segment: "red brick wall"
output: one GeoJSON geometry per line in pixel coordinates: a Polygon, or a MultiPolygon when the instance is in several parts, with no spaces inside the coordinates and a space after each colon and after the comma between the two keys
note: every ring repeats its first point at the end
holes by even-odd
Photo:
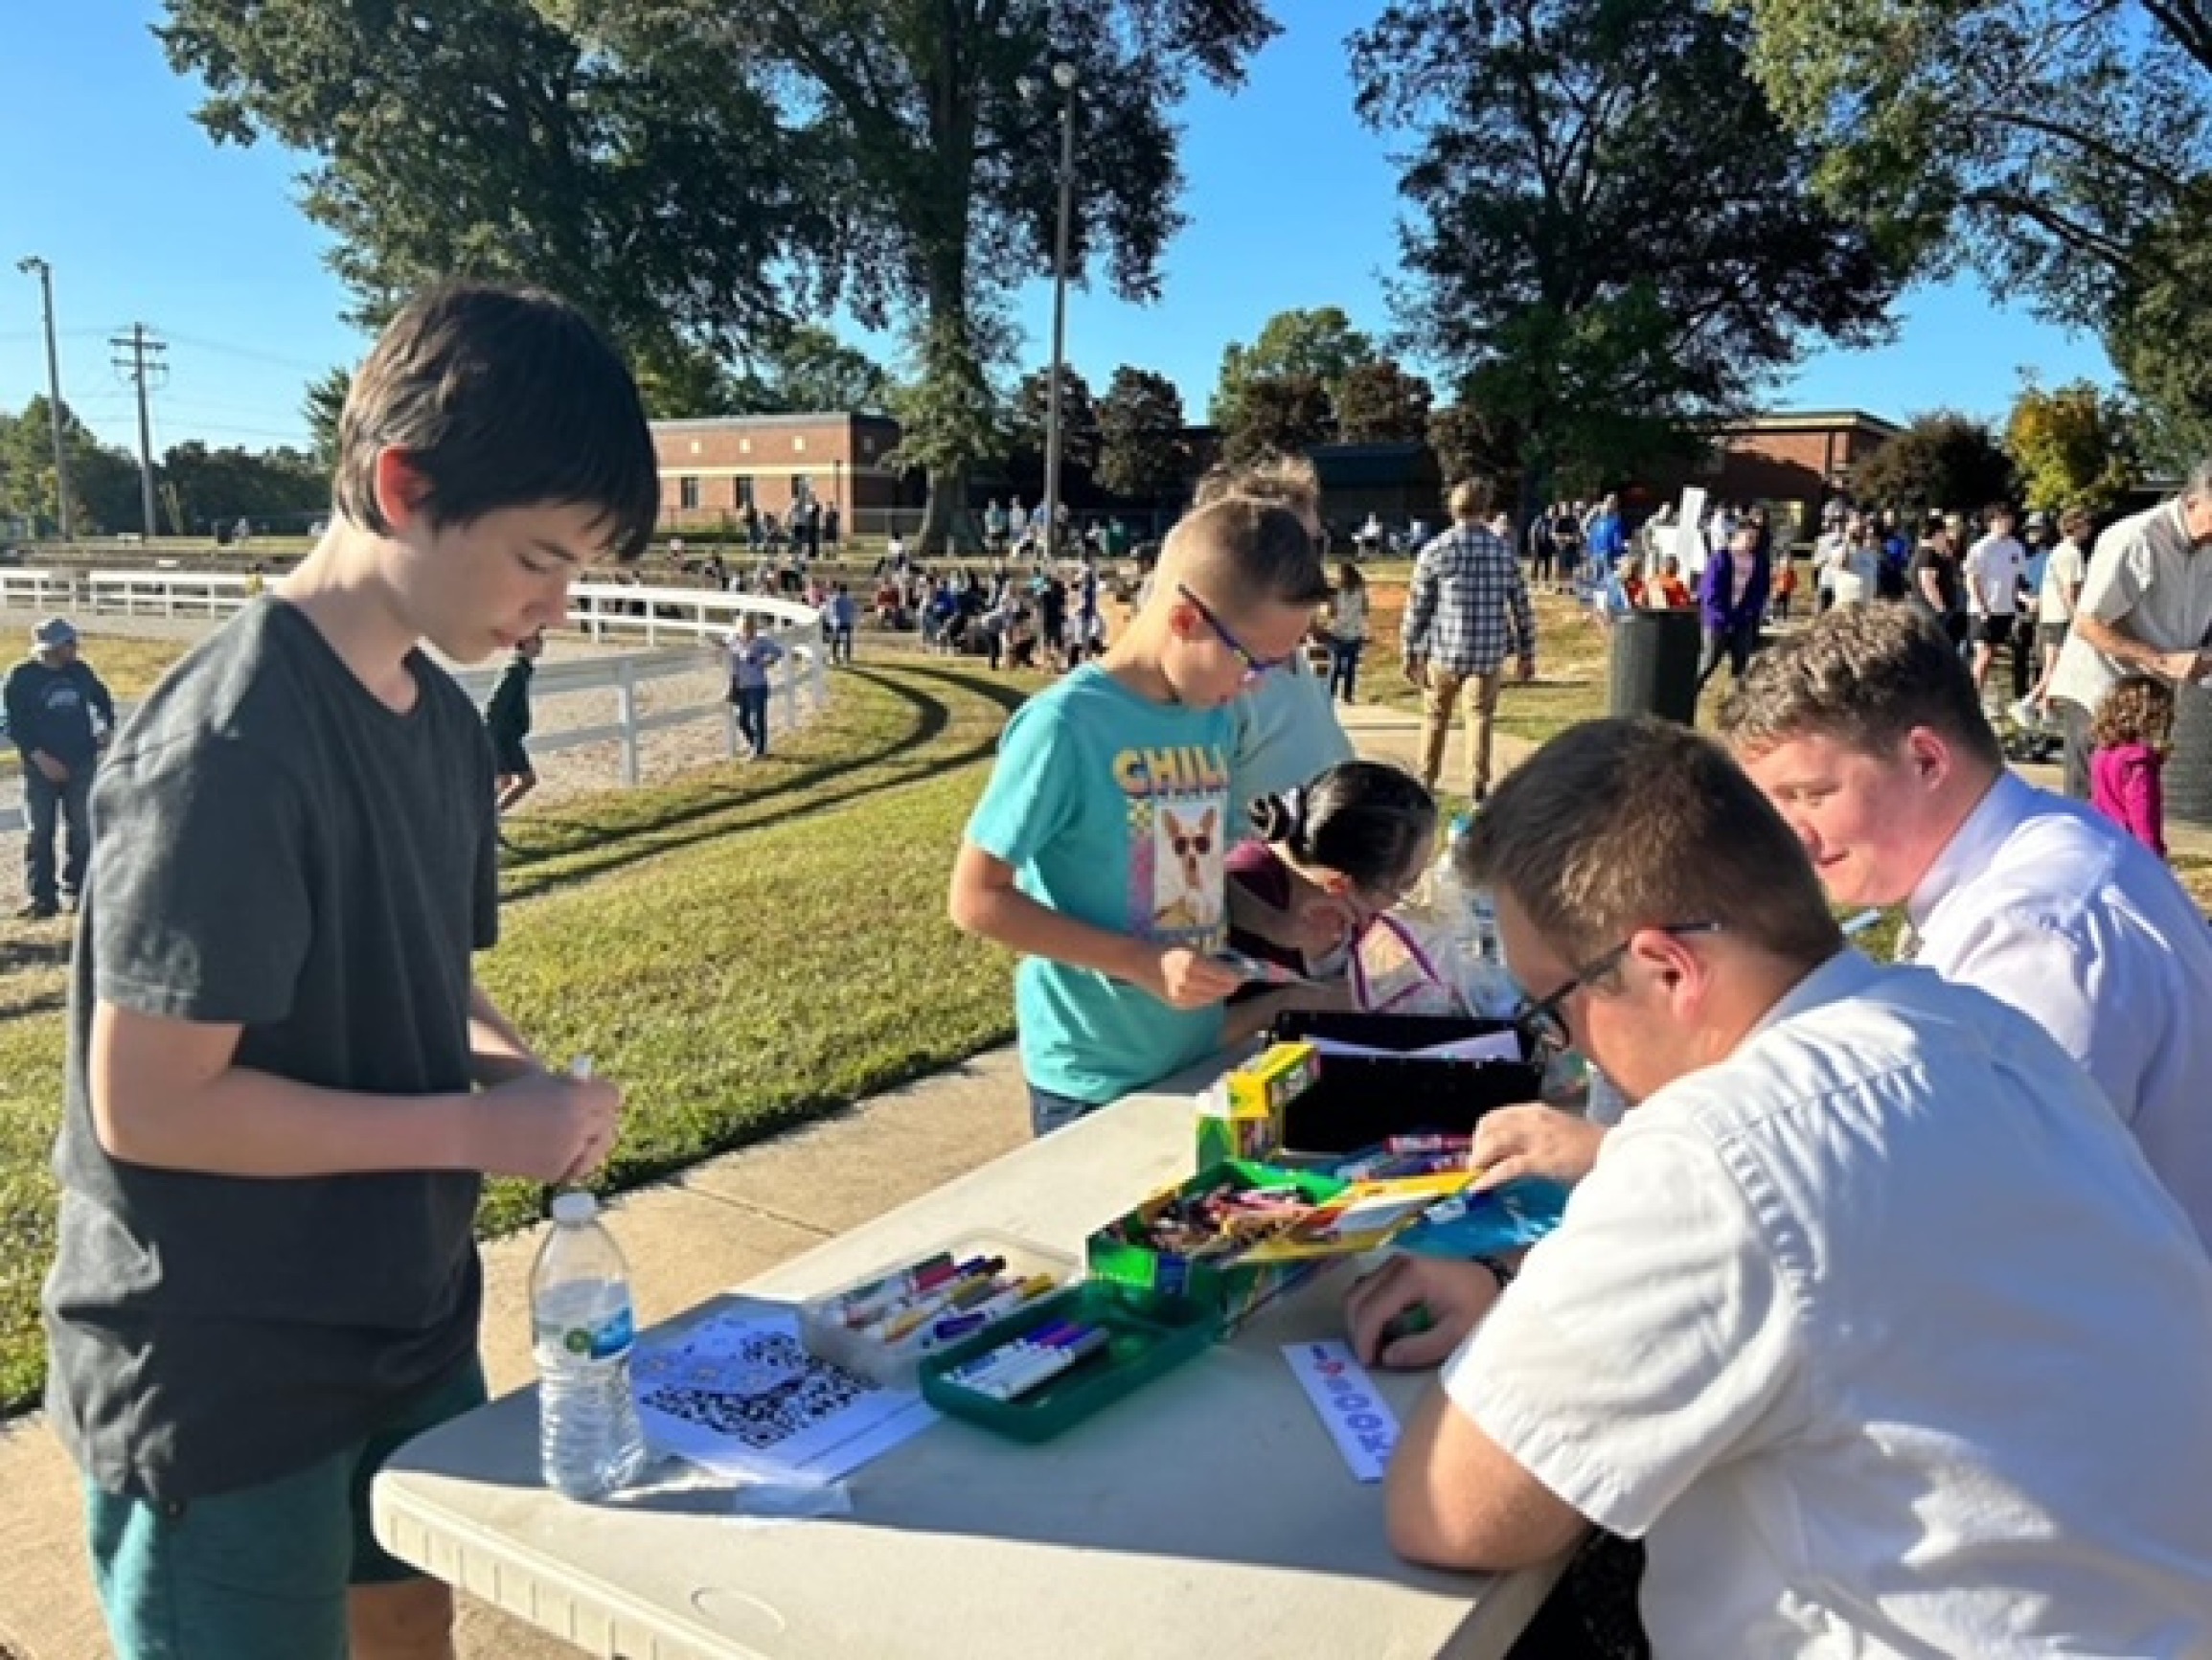
{"type": "Polygon", "coordinates": [[[802,493],[800,479],[823,504],[837,503],[848,518],[855,508],[888,507],[897,500],[898,479],[882,463],[900,436],[895,422],[867,417],[738,420],[723,423],[659,423],[652,429],[662,485],[662,525],[673,529],[712,527],[741,520],[744,502],[742,481],[750,480],[752,502],[760,511],[783,517],[802,493]]]}

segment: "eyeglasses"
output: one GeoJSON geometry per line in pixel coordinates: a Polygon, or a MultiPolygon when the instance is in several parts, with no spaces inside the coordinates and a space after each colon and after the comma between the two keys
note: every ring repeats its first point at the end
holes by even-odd
{"type": "Polygon", "coordinates": [[[1270,659],[1258,656],[1243,645],[1209,605],[1186,585],[1178,582],[1176,588],[1178,596],[1196,610],[1220,641],[1243,663],[1243,682],[1248,684],[1294,660],[1295,652],[1270,659]]]}
{"type": "MultiPolygon", "coordinates": [[[[1524,1005],[1510,1017],[1539,1051],[1558,1054],[1574,1046],[1563,1016],[1563,1003],[1570,997],[1612,970],[1630,948],[1633,941],[1625,941],[1577,969],[1571,977],[1543,999],[1524,1005]]],[[[1723,923],[1709,921],[1660,925],[1660,931],[1677,937],[1710,934],[1721,931],[1723,923]]]]}

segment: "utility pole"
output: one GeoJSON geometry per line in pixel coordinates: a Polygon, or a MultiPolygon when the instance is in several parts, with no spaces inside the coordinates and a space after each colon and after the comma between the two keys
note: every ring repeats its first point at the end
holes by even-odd
{"type": "Polygon", "coordinates": [[[36,275],[41,283],[45,339],[49,375],[50,423],[57,481],[58,531],[63,543],[73,538],[73,520],[68,480],[51,266],[43,258],[29,255],[18,262],[18,271],[36,275]]]}
{"type": "Polygon", "coordinates": [[[158,533],[148,405],[149,380],[153,375],[166,375],[166,365],[160,360],[168,346],[150,336],[146,324],[134,323],[129,336],[112,337],[110,343],[118,354],[111,360],[118,371],[136,386],[144,531],[146,540],[151,544],[158,533]]]}
{"type": "MultiPolygon", "coordinates": [[[[1054,302],[1051,365],[1047,410],[1045,478],[1044,483],[1046,524],[1044,545],[1049,562],[1059,550],[1062,448],[1062,381],[1064,375],[1065,313],[1073,187],[1074,145],[1078,71],[1072,62],[1059,61],[1050,70],[1050,83],[1058,89],[1062,99],[1054,266],[1054,302]]],[[[1025,76],[1017,83],[1017,90],[1033,102],[1043,99],[1044,84],[1025,76]]]]}

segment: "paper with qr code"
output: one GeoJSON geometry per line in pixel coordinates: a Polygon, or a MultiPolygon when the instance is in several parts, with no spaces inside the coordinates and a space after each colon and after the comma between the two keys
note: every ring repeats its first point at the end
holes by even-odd
{"type": "Polygon", "coordinates": [[[646,1437],[654,1449],[722,1473],[761,1481],[832,1481],[839,1479],[937,1421],[916,1392],[888,1389],[809,1353],[800,1340],[794,1312],[760,1305],[718,1312],[650,1345],[641,1344],[633,1357],[633,1389],[646,1437]]]}
{"type": "Polygon", "coordinates": [[[1398,1438],[1399,1421],[1347,1344],[1334,1340],[1283,1344],[1284,1355],[1356,1479],[1365,1485],[1381,1481],[1398,1438]]]}

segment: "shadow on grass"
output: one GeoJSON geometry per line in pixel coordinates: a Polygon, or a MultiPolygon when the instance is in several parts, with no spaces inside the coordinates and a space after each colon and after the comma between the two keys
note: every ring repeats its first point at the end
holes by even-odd
{"type": "Polygon", "coordinates": [[[531,898],[712,839],[734,829],[762,829],[845,806],[986,759],[994,752],[999,735],[995,726],[977,741],[944,753],[921,755],[952,726],[951,704],[901,682],[915,678],[936,681],[949,690],[984,697],[1009,714],[1024,700],[1021,689],[948,669],[901,668],[899,677],[856,667],[840,671],[869,682],[913,709],[913,724],[894,740],[855,754],[808,762],[765,788],[729,788],[670,806],[667,811],[612,827],[588,826],[574,820],[552,821],[578,834],[573,842],[516,857],[502,870],[501,894],[504,900],[531,898]],[[848,788],[826,788],[834,779],[882,768],[848,788]],[[769,805],[791,796],[798,798],[780,809],[769,805]],[[907,765],[894,765],[902,755],[915,757],[907,765]]]}

